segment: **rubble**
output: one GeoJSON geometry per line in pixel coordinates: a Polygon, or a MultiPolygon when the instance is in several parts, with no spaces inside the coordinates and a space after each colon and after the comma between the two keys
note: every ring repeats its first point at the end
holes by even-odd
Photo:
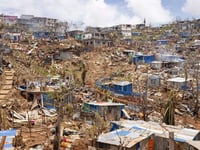
{"type": "MultiPolygon", "coordinates": [[[[0,61],[1,80],[0,99],[0,128],[2,131],[10,129],[16,129],[15,141],[13,145],[17,149],[28,149],[32,150],[43,149],[53,149],[56,142],[60,147],[60,149],[70,149],[74,150],[87,149],[95,149],[92,145],[94,140],[98,139],[99,135],[103,133],[107,133],[110,128],[110,121],[123,120],[147,120],[162,124],[167,113],[170,109],[175,119],[173,127],[181,126],[200,130],[199,109],[199,50],[199,41],[195,30],[191,29],[189,21],[188,30],[194,31],[194,39],[190,40],[183,40],[191,35],[183,34],[178,22],[173,25],[168,25],[173,32],[169,32],[167,27],[163,26],[159,27],[147,27],[143,25],[139,25],[135,28],[127,25],[126,27],[131,36],[131,39],[124,35],[124,25],[115,26],[119,28],[119,33],[112,32],[116,28],[88,28],[86,32],[74,31],[64,35],[55,35],[51,36],[50,32],[41,31],[29,33],[24,31],[21,34],[15,33],[7,35],[2,39],[3,46],[0,61]],[[114,35],[120,33],[121,36],[114,35]]],[[[147,132],[149,138],[153,133],[147,132]]],[[[194,145],[193,141],[186,141],[194,145]]],[[[193,23],[198,24],[197,20],[193,23]]]]}

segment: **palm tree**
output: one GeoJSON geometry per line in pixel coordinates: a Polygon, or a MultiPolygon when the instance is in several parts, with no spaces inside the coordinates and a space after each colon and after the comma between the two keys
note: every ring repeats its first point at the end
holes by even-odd
{"type": "Polygon", "coordinates": [[[165,107],[165,111],[164,115],[163,122],[169,125],[175,125],[175,114],[174,116],[175,110],[175,103],[177,99],[177,95],[173,92],[175,91],[171,91],[169,96],[169,100],[166,105],[165,107]]]}

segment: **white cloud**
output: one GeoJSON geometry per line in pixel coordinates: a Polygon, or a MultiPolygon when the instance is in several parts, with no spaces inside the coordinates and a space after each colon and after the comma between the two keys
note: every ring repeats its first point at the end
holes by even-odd
{"type": "Polygon", "coordinates": [[[169,10],[165,9],[162,5],[161,0],[125,0],[127,3],[128,7],[133,13],[134,14],[139,17],[144,19],[145,18],[147,22],[147,23],[158,24],[167,23],[171,21],[172,19],[171,15],[169,10]]]}
{"type": "Polygon", "coordinates": [[[194,16],[195,17],[199,17],[200,15],[200,7],[199,9],[200,5],[200,0],[186,0],[186,1],[183,7],[182,6],[182,11],[189,14],[194,16]]]}
{"type": "Polygon", "coordinates": [[[0,7],[0,12],[10,14],[14,14],[18,15],[25,14],[32,14],[36,16],[41,16],[57,18],[61,20],[72,22],[83,22],[87,25],[94,26],[109,26],[122,23],[129,23],[134,24],[143,22],[143,17],[153,24],[158,23],[165,23],[171,20],[169,12],[162,7],[160,0],[125,0],[127,3],[127,7],[131,9],[132,14],[128,15],[123,12],[127,10],[120,10],[118,6],[116,5],[107,4],[104,0],[8,0],[1,0],[0,7]]]}

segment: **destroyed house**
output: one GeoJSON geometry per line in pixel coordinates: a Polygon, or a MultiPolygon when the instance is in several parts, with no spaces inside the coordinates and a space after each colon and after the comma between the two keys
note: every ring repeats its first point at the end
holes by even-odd
{"type": "Polygon", "coordinates": [[[95,112],[99,114],[99,115],[103,117],[107,120],[120,120],[120,119],[123,115],[122,109],[123,109],[125,105],[120,103],[104,102],[89,102],[87,103],[88,102],[84,103],[83,110],[85,112],[95,112]]]}
{"type": "Polygon", "coordinates": [[[190,37],[191,33],[190,35],[190,32],[183,32],[181,33],[180,34],[181,38],[182,38],[186,39],[190,37]]]}
{"type": "Polygon", "coordinates": [[[142,130],[131,128],[123,128],[107,133],[103,134],[99,136],[96,142],[96,147],[97,149],[106,150],[118,150],[122,148],[124,149],[122,150],[139,150],[139,149],[143,150],[148,148],[152,148],[149,146],[152,146],[154,142],[151,138],[151,136],[153,136],[152,132],[142,130]]]}
{"type": "Polygon", "coordinates": [[[4,36],[13,42],[19,42],[19,41],[21,37],[21,33],[9,33],[4,36]]]}
{"type": "Polygon", "coordinates": [[[84,33],[83,36],[83,44],[87,47],[91,48],[95,48],[109,46],[111,45],[111,41],[106,34],[99,32],[87,32],[89,33],[84,33]]]}
{"type": "Polygon", "coordinates": [[[33,34],[34,38],[39,39],[41,39],[50,38],[51,34],[50,32],[44,32],[40,31],[42,32],[34,32],[33,34]]]}
{"type": "Polygon", "coordinates": [[[74,31],[69,31],[68,34],[69,36],[74,38],[79,41],[83,40],[83,31],[79,30],[72,30],[74,31]]]}
{"type": "Polygon", "coordinates": [[[97,140],[97,146],[99,146],[99,143],[102,148],[108,147],[106,148],[108,149],[117,150],[116,146],[120,146],[120,140],[127,140],[122,142],[127,144],[123,145],[123,146],[127,150],[131,150],[136,148],[132,146],[137,146],[137,148],[144,149],[150,146],[155,150],[159,150],[168,149],[169,147],[169,141],[171,137],[174,141],[174,146],[175,149],[194,150],[198,150],[200,147],[200,131],[198,130],[188,128],[184,128],[176,126],[162,124],[162,125],[158,123],[149,121],[150,122],[148,122],[141,120],[133,121],[135,120],[125,120],[121,121],[112,121],[111,124],[111,132],[104,134],[100,135],[97,140]],[[120,133],[115,136],[114,136],[113,133],[120,133]],[[134,148],[127,147],[132,143],[131,147],[133,147],[134,148]],[[144,143],[144,139],[149,139],[145,142],[144,143]],[[173,135],[172,137],[172,133],[173,131],[173,135]],[[115,145],[114,149],[113,145],[115,145]]]}
{"type": "Polygon", "coordinates": [[[165,54],[161,54],[158,56],[158,60],[163,62],[163,65],[166,67],[171,68],[176,66],[177,67],[183,67],[185,60],[183,57],[175,55],[165,54]]]}
{"type": "Polygon", "coordinates": [[[152,61],[150,64],[151,69],[153,69],[158,70],[162,68],[162,61],[152,61]]]}
{"type": "Polygon", "coordinates": [[[66,48],[62,49],[59,49],[54,53],[53,58],[55,60],[59,60],[63,61],[70,60],[73,58],[73,54],[75,53],[75,49],[74,51],[73,48],[66,48]]]}
{"type": "MultiPolygon", "coordinates": [[[[59,90],[61,86],[66,86],[67,82],[68,81],[64,81],[58,76],[53,76],[46,78],[38,77],[37,80],[33,81],[26,81],[26,85],[23,85],[16,88],[21,91],[21,95],[26,97],[27,99],[28,97],[28,101],[32,101],[32,108],[38,107],[45,107],[49,109],[55,108],[55,104],[54,100],[51,96],[50,97],[51,93],[55,92],[55,90],[59,90]]],[[[72,93],[70,92],[71,93],[64,97],[63,102],[66,103],[72,101],[72,93]]]]}
{"type": "Polygon", "coordinates": [[[189,79],[184,78],[180,77],[174,77],[176,78],[171,78],[167,80],[168,84],[168,86],[178,90],[189,90],[191,86],[192,81],[193,80],[189,78],[189,79]]]}
{"type": "Polygon", "coordinates": [[[148,76],[148,85],[153,88],[158,88],[156,87],[160,86],[161,82],[161,77],[158,75],[152,75],[154,74],[148,76]]]}
{"type": "Polygon", "coordinates": [[[141,63],[147,63],[148,64],[156,60],[155,55],[150,55],[136,54],[137,55],[133,56],[133,62],[134,64],[141,63]]]}

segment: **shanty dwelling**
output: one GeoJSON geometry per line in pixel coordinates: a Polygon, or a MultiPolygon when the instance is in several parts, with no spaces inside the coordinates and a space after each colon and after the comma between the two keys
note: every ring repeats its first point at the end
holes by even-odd
{"type": "Polygon", "coordinates": [[[146,130],[146,131],[139,128],[123,128],[116,130],[99,136],[96,142],[96,149],[99,150],[117,150],[121,149],[126,150],[143,150],[147,149],[152,148],[154,142],[153,139],[153,133],[146,130]]]}
{"type": "Polygon", "coordinates": [[[191,78],[187,79],[180,77],[174,77],[176,78],[171,78],[167,80],[168,84],[168,86],[173,88],[177,90],[181,90],[190,89],[192,83],[192,79],[191,78]]]}
{"type": "Polygon", "coordinates": [[[160,86],[161,82],[161,77],[159,75],[155,75],[151,74],[153,75],[148,75],[148,85],[153,88],[158,88],[156,87],[160,86]]]}
{"type": "Polygon", "coordinates": [[[186,39],[188,39],[190,37],[191,33],[189,32],[184,32],[180,33],[181,38],[186,39]]]}
{"type": "Polygon", "coordinates": [[[97,139],[96,144],[96,149],[103,150],[117,150],[121,147],[122,147],[126,150],[136,150],[143,149],[141,150],[149,149],[160,150],[171,149],[171,148],[179,150],[199,150],[200,148],[200,131],[198,130],[188,128],[184,128],[176,126],[161,124],[154,122],[148,122],[140,120],[135,121],[133,120],[123,120],[121,121],[112,121],[111,124],[111,132],[104,134],[100,135],[97,139]]]}
{"type": "Polygon", "coordinates": [[[133,62],[134,64],[143,63],[147,63],[148,64],[156,60],[155,55],[150,55],[136,54],[137,55],[133,56],[133,62]]]}
{"type": "Polygon", "coordinates": [[[157,58],[158,60],[163,62],[164,67],[171,68],[176,67],[174,66],[179,67],[183,67],[185,62],[185,61],[181,56],[166,54],[161,54],[157,56],[157,58]]]}
{"type": "Polygon", "coordinates": [[[57,51],[56,52],[53,56],[54,61],[55,60],[59,60],[63,61],[70,60],[73,58],[73,54],[74,54],[73,50],[67,49],[61,49],[57,51]]]}
{"type": "Polygon", "coordinates": [[[123,115],[122,109],[123,109],[125,105],[120,103],[104,102],[89,102],[87,103],[88,102],[84,103],[83,107],[83,111],[86,112],[95,112],[99,114],[101,116],[106,120],[120,120],[120,119],[123,115]]]}
{"type": "Polygon", "coordinates": [[[162,67],[162,61],[152,61],[150,64],[151,69],[160,70],[162,67]]]}
{"type": "Polygon", "coordinates": [[[168,70],[168,75],[169,73],[170,77],[174,77],[184,75],[184,69],[180,67],[176,67],[172,68],[168,70]]]}
{"type": "MultiPolygon", "coordinates": [[[[33,81],[28,81],[27,80],[26,85],[17,87],[17,89],[21,91],[21,94],[27,98],[28,100],[33,102],[32,105],[32,109],[34,109],[36,107],[44,107],[50,109],[54,109],[55,107],[54,99],[49,96],[49,95],[57,89],[59,89],[61,85],[65,86],[66,84],[66,82],[61,80],[59,76],[51,76],[53,77],[45,78],[39,77],[33,81]]],[[[70,96],[65,98],[63,102],[67,102],[71,96],[69,93],[70,96]]]]}
{"type": "Polygon", "coordinates": [[[5,35],[5,38],[7,38],[13,42],[16,43],[14,42],[19,42],[19,41],[21,37],[21,33],[9,33],[5,35]]]}

